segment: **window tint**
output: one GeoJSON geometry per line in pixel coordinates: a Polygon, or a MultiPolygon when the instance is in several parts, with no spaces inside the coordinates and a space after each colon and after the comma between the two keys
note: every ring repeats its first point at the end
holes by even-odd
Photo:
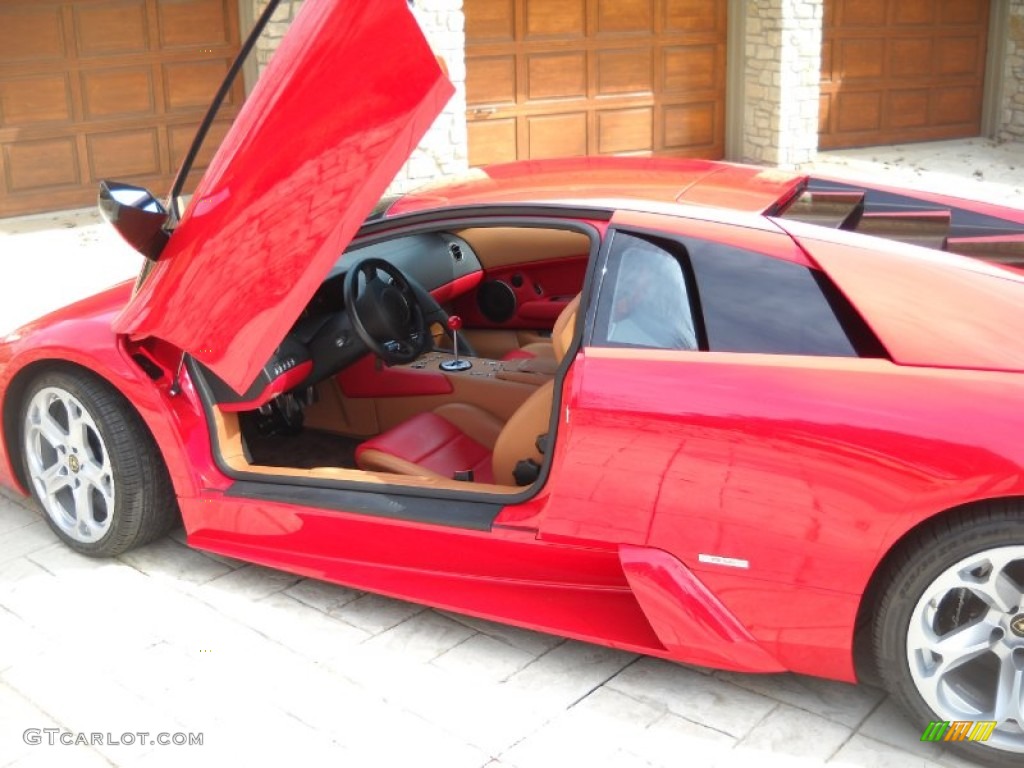
{"type": "Polygon", "coordinates": [[[688,350],[697,349],[697,339],[686,279],[681,264],[673,254],[655,242],[617,231],[614,236],[608,263],[609,272],[602,286],[598,309],[598,333],[595,341],[614,346],[635,346],[653,348],[688,350]]]}
{"type": "Polygon", "coordinates": [[[616,232],[613,237],[599,296],[593,344],[666,349],[846,357],[885,357],[885,352],[860,316],[824,275],[807,267],[720,243],[686,238],[681,241],[616,232]]]}
{"type": "Polygon", "coordinates": [[[815,272],[806,267],[756,253],[708,242],[695,241],[687,243],[701,302],[709,350],[720,351],[829,356],[857,356],[856,351],[821,286],[815,272]]]}

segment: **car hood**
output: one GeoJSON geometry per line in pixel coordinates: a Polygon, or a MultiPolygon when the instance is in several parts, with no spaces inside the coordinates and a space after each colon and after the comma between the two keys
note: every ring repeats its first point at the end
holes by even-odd
{"type": "Polygon", "coordinates": [[[307,0],[215,155],[163,253],[114,324],[114,331],[136,337],[159,337],[196,357],[236,390],[243,391],[251,383],[452,94],[452,88],[404,0],[307,0]]]}

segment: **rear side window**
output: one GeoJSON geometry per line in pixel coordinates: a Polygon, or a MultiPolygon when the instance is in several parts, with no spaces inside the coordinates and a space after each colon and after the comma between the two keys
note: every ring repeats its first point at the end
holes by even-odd
{"type": "Polygon", "coordinates": [[[690,259],[700,295],[709,350],[720,351],[823,356],[857,356],[857,351],[824,291],[822,275],[804,266],[719,244],[699,241],[688,243],[690,259]]]}
{"type": "Polygon", "coordinates": [[[807,267],[759,253],[711,241],[687,238],[667,239],[614,232],[599,296],[593,343],[602,346],[626,346],[661,349],[841,357],[880,357],[885,353],[863,321],[823,274],[807,267]]]}
{"type": "Polygon", "coordinates": [[[698,350],[697,336],[683,263],[671,252],[657,242],[618,232],[614,236],[609,261],[610,272],[602,288],[598,311],[603,332],[600,337],[606,345],[665,349],[698,350]]]}

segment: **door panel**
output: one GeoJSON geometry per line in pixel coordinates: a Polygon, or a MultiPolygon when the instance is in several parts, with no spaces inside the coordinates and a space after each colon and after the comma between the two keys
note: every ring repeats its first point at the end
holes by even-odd
{"type": "Polygon", "coordinates": [[[473,292],[458,299],[453,306],[468,327],[482,328],[550,330],[559,314],[582,288],[588,262],[588,254],[555,260],[507,266],[485,271],[484,281],[473,292]]]}

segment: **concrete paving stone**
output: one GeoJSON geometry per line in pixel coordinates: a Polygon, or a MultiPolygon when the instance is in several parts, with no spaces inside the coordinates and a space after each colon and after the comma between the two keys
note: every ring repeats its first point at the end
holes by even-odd
{"type": "Polygon", "coordinates": [[[192,679],[197,685],[229,692],[233,698],[245,701],[251,700],[276,702],[276,697],[289,695],[294,679],[315,666],[313,662],[276,643],[267,641],[249,628],[239,626],[224,637],[229,641],[224,643],[212,642],[205,647],[194,648],[185,656],[192,659],[192,679]]]}
{"type": "Polygon", "coordinates": [[[0,606],[0,672],[38,652],[40,644],[39,637],[32,627],[8,610],[0,606]]]}
{"type": "MultiPolygon", "coordinates": [[[[953,751],[947,746],[943,746],[936,761],[944,768],[981,768],[985,765],[975,760],[963,756],[958,752],[953,751]]],[[[1021,761],[1018,755],[1016,758],[1012,757],[1005,761],[1011,765],[1015,764],[1019,765],[1021,761]]]]}
{"type": "Polygon", "coordinates": [[[33,553],[27,560],[45,571],[52,578],[40,582],[31,593],[21,589],[17,594],[0,598],[11,610],[52,639],[59,639],[69,631],[99,633],[116,639],[116,647],[107,646],[97,650],[101,652],[112,652],[120,648],[145,647],[161,640],[160,634],[147,622],[140,620],[140,612],[146,612],[155,596],[148,578],[136,571],[113,560],[99,560],[82,556],[59,543],[33,553]]]}
{"type": "Polygon", "coordinates": [[[884,692],[871,686],[856,685],[792,674],[756,675],[717,671],[713,674],[720,679],[746,689],[822,716],[851,728],[857,727],[878,705],[886,697],[884,692]]]}
{"type": "Polygon", "coordinates": [[[729,753],[737,743],[736,739],[720,731],[700,725],[677,715],[666,712],[655,722],[645,729],[640,738],[633,740],[623,748],[648,761],[652,766],[678,767],[684,758],[687,765],[702,766],[711,765],[714,761],[729,753]]]}
{"type": "Polygon", "coordinates": [[[94,573],[104,571],[107,575],[122,569],[127,578],[139,578],[140,574],[132,572],[114,559],[90,557],[75,551],[54,537],[49,545],[26,555],[26,559],[38,565],[55,576],[67,576],[77,581],[80,577],[95,579],[94,573]]]}
{"type": "MultiPolygon", "coordinates": [[[[38,516],[40,511],[37,505],[27,497],[5,486],[0,488],[0,513],[9,508],[19,508],[34,513],[38,516]]],[[[2,231],[2,225],[0,225],[0,231],[2,231]]]]}
{"type": "Polygon", "coordinates": [[[11,561],[54,544],[57,540],[47,523],[40,518],[31,523],[14,528],[6,533],[0,535],[0,564],[11,561]]]}
{"type": "MultiPolygon", "coordinates": [[[[49,654],[44,658],[35,658],[13,666],[2,673],[3,681],[35,704],[53,719],[72,732],[109,733],[118,736],[123,733],[173,731],[181,729],[175,719],[160,711],[148,700],[135,695],[113,681],[103,670],[91,665],[91,645],[78,636],[61,655],[49,654]]],[[[107,759],[113,761],[139,755],[148,750],[148,745],[98,745],[93,748],[107,759]]]]}
{"type": "Polygon", "coordinates": [[[185,731],[212,732],[223,723],[259,719],[271,716],[285,716],[283,710],[277,706],[269,686],[259,683],[259,667],[249,668],[249,685],[241,689],[227,686],[223,675],[209,675],[198,665],[193,669],[191,679],[176,682],[161,692],[156,704],[161,711],[173,716],[185,731]]]}
{"type": "MultiPolygon", "coordinates": [[[[567,765],[573,765],[573,752],[572,745],[561,745],[559,750],[551,752],[542,750],[526,751],[511,756],[500,763],[518,768],[561,768],[567,765]]],[[[618,748],[609,752],[595,755],[587,755],[585,765],[589,768],[650,768],[651,764],[642,758],[618,748]]]]}
{"type": "Polygon", "coordinates": [[[286,572],[255,565],[246,565],[204,584],[196,590],[197,597],[214,606],[225,606],[242,601],[255,601],[286,589],[299,581],[301,577],[286,572]]]}
{"type": "Polygon", "coordinates": [[[234,604],[226,613],[274,642],[314,662],[322,663],[346,653],[352,646],[363,642],[372,637],[369,633],[299,602],[283,592],[273,594],[259,601],[234,604]]]}
{"type": "Polygon", "coordinates": [[[451,674],[480,681],[496,683],[507,679],[535,660],[536,656],[526,651],[509,645],[488,635],[476,634],[433,660],[432,664],[451,674]]]}
{"type": "Polygon", "coordinates": [[[17,606],[23,603],[29,606],[31,597],[58,587],[58,580],[44,568],[24,557],[0,563],[0,606],[5,606],[13,613],[18,614],[17,606]]]}
{"type": "MultiPolygon", "coordinates": [[[[261,640],[259,635],[223,614],[218,609],[155,580],[146,579],[146,592],[142,599],[138,599],[133,602],[128,613],[128,619],[147,629],[161,640],[188,653],[216,650],[220,653],[227,653],[250,647],[261,640]]],[[[128,571],[139,573],[125,565],[121,565],[128,571]]]]}
{"type": "Polygon", "coordinates": [[[197,667],[203,660],[197,659],[197,654],[187,652],[163,641],[143,649],[118,654],[115,660],[106,664],[106,668],[112,680],[140,696],[158,699],[167,691],[193,679],[197,672],[197,667]]]}
{"type": "Polygon", "coordinates": [[[412,616],[401,623],[377,635],[366,643],[368,648],[383,649],[398,654],[411,661],[427,663],[458,646],[474,634],[474,631],[432,610],[426,610],[412,616]]]}
{"type": "Polygon", "coordinates": [[[83,746],[45,745],[39,745],[30,752],[11,764],[12,768],[53,768],[56,764],[63,768],[109,768],[113,764],[92,748],[83,746]]]}
{"type": "Polygon", "coordinates": [[[929,759],[938,759],[941,750],[934,743],[920,741],[921,736],[928,723],[912,723],[905,713],[890,699],[885,699],[865,721],[857,732],[871,739],[929,759]]]}
{"type": "Polygon", "coordinates": [[[37,511],[32,510],[8,500],[4,497],[0,497],[0,537],[15,530],[37,522],[41,519],[37,511]]]}
{"type": "Polygon", "coordinates": [[[318,732],[329,735],[344,746],[353,757],[355,765],[393,766],[397,765],[480,766],[487,762],[489,755],[439,726],[429,722],[395,703],[378,698],[376,689],[371,690],[323,673],[314,689],[303,687],[303,694],[286,705],[286,711],[318,732]]]}
{"type": "Polygon", "coordinates": [[[416,614],[427,610],[424,606],[373,594],[365,594],[330,611],[329,615],[346,622],[374,635],[394,627],[416,614]]]}
{"type": "Polygon", "coordinates": [[[144,755],[125,763],[126,768],[177,768],[181,766],[219,768],[226,766],[287,766],[299,764],[311,766],[354,765],[348,752],[329,738],[283,712],[275,711],[262,713],[244,711],[231,721],[220,721],[198,730],[185,730],[185,734],[202,734],[202,744],[191,744],[155,746],[144,755]]]}
{"type": "Polygon", "coordinates": [[[41,746],[27,744],[23,737],[26,729],[33,728],[39,729],[59,727],[59,724],[17,691],[0,680],[0,766],[7,766],[41,749],[41,746]]]}
{"type": "MultiPolygon", "coordinates": [[[[617,765],[623,760],[629,746],[640,739],[647,728],[661,718],[664,712],[662,707],[641,702],[607,688],[599,688],[500,755],[502,759],[517,765],[540,765],[549,760],[548,764],[617,765]]],[[[646,762],[640,755],[630,754],[628,760],[646,762]]]]}
{"type": "Polygon", "coordinates": [[[614,677],[638,658],[635,654],[576,641],[565,641],[508,679],[505,685],[515,692],[529,695],[534,702],[534,706],[540,711],[560,710],[568,707],[614,677]]]}
{"type": "Polygon", "coordinates": [[[285,590],[284,594],[324,613],[332,613],[366,593],[352,589],[314,579],[303,579],[285,590]]]}
{"type": "MultiPolygon", "coordinates": [[[[900,768],[942,768],[940,764],[934,759],[889,745],[859,733],[854,735],[826,764],[830,768],[900,768]]],[[[936,748],[933,756],[937,757],[942,753],[936,748]]]]}
{"type": "Polygon", "coordinates": [[[758,752],[824,761],[836,753],[853,734],[852,729],[821,716],[781,703],[750,731],[739,743],[738,747],[758,752]]]}
{"type": "Polygon", "coordinates": [[[630,666],[608,683],[610,687],[642,701],[661,702],[672,712],[699,724],[714,728],[740,739],[747,734],[773,709],[779,705],[777,701],[693,670],[687,667],[651,658],[643,658],[630,666]]]}
{"type": "Polygon", "coordinates": [[[557,636],[525,629],[453,612],[438,611],[450,618],[464,624],[482,634],[500,641],[535,656],[539,656],[563,642],[563,638],[557,636]]]}
{"type": "Polygon", "coordinates": [[[463,740],[491,754],[499,753],[564,709],[573,699],[552,706],[540,707],[536,696],[507,684],[495,684],[473,677],[456,676],[432,664],[415,663],[401,655],[366,644],[352,649],[351,653],[327,666],[347,680],[377,695],[390,704],[417,715],[450,734],[452,738],[463,740]]]}
{"type": "Polygon", "coordinates": [[[118,560],[153,578],[186,590],[209,582],[233,571],[229,566],[202,553],[186,546],[169,537],[165,537],[144,547],[120,555],[118,560]]]}
{"type": "Polygon", "coordinates": [[[365,641],[370,634],[290,598],[283,592],[275,592],[260,600],[241,599],[235,600],[218,599],[209,607],[217,613],[222,630],[207,634],[207,644],[217,643],[221,650],[237,653],[245,647],[269,641],[279,646],[287,646],[316,660],[325,660],[353,644],[365,641]],[[229,637],[244,630],[248,635],[241,645],[229,637]]]}

